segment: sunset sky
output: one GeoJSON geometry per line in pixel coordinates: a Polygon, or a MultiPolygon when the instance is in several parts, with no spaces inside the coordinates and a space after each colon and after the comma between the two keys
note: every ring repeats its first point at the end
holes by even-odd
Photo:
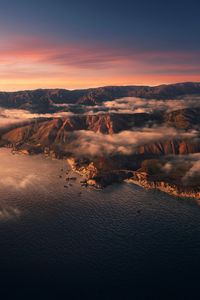
{"type": "Polygon", "coordinates": [[[4,1],[0,0],[0,90],[14,90],[44,88],[67,88],[71,89],[110,85],[129,85],[134,84],[155,85],[163,83],[170,83],[188,81],[200,81],[200,20],[199,16],[200,2],[192,0],[191,1],[133,0],[116,1],[112,0],[93,1],[89,0],[53,0],[10,0],[4,1]]]}

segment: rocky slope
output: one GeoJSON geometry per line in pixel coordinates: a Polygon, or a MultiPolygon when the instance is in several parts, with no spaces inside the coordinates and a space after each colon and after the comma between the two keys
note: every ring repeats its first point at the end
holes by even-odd
{"type": "Polygon", "coordinates": [[[179,110],[173,111],[166,114],[165,115],[165,121],[168,126],[173,126],[179,129],[187,129],[191,128],[200,130],[200,107],[198,108],[190,108],[179,110]]]}
{"type": "Polygon", "coordinates": [[[156,116],[144,113],[140,114],[113,114],[105,113],[107,114],[87,115],[75,115],[65,118],[54,118],[46,120],[47,119],[37,119],[29,124],[25,126],[17,126],[13,130],[8,129],[7,132],[2,135],[2,139],[13,144],[23,143],[27,142],[34,143],[39,143],[45,146],[50,146],[54,144],[65,144],[70,132],[82,130],[88,130],[99,133],[106,134],[112,134],[131,129],[134,127],[141,127],[146,126],[152,122],[155,124],[160,122],[160,118],[156,116]]]}
{"type": "MultiPolygon", "coordinates": [[[[79,136],[79,131],[85,130],[108,135],[116,134],[124,131],[138,129],[148,126],[162,126],[166,125],[165,121],[162,121],[161,116],[142,113],[142,114],[113,114],[105,113],[107,114],[87,115],[76,115],[65,118],[57,118],[45,120],[43,119],[36,120],[25,126],[22,126],[9,130],[1,135],[1,141],[19,148],[38,147],[43,151],[46,146],[52,149],[52,150],[57,149],[57,151],[72,151],[73,143],[79,136]]],[[[196,137],[180,138],[171,138],[163,136],[162,139],[151,142],[151,140],[147,143],[141,141],[139,146],[136,145],[133,151],[135,154],[146,155],[150,154],[157,155],[180,154],[185,154],[199,152],[200,148],[199,139],[196,137]]],[[[192,127],[194,124],[187,121],[185,127],[192,127]]],[[[187,110],[182,110],[179,114],[183,113],[183,117],[187,110]]],[[[175,123],[169,124],[178,127],[175,123]]]]}

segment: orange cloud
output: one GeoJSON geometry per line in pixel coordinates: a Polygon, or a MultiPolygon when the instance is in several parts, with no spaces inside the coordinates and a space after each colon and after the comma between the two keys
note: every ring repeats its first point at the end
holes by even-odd
{"type": "Polygon", "coordinates": [[[0,50],[0,90],[30,89],[39,87],[46,88],[62,87],[63,88],[82,88],[103,85],[145,84],[150,85],[183,81],[200,81],[200,53],[188,52],[156,52],[138,49],[118,48],[111,48],[100,45],[88,45],[72,43],[59,43],[53,44],[43,39],[24,37],[19,37],[11,41],[7,40],[2,42],[0,50]]]}

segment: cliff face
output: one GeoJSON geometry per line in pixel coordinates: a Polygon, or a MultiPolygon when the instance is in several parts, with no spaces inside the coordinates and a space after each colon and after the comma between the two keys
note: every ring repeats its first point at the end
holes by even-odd
{"type": "MultiPolygon", "coordinates": [[[[196,153],[200,151],[200,141],[197,134],[193,137],[188,136],[188,138],[180,137],[175,137],[171,138],[167,135],[168,131],[167,126],[173,126],[182,132],[187,132],[187,130],[194,130],[198,133],[198,127],[200,123],[199,112],[199,108],[194,109],[186,109],[173,112],[164,115],[143,113],[131,114],[106,113],[89,115],[75,115],[65,118],[39,119],[33,120],[30,124],[18,126],[13,129],[8,128],[6,132],[2,132],[1,139],[1,143],[10,144],[22,148],[27,145],[32,146],[37,146],[42,148],[49,147],[55,148],[59,151],[67,150],[71,146],[76,139],[78,144],[79,132],[83,131],[90,131],[111,136],[118,133],[122,133],[120,142],[123,146],[123,132],[128,131],[140,130],[153,126],[165,126],[166,134],[163,131],[163,136],[160,136],[160,140],[153,141],[153,137],[149,139],[148,143],[144,141],[140,137],[140,145],[137,146],[137,144],[134,139],[132,153],[134,154],[146,156],[147,155],[155,155],[160,156],[172,154],[172,155],[196,153]]],[[[131,134],[129,143],[131,145],[131,134]]],[[[146,134],[151,136],[151,132],[146,134]]],[[[156,128],[153,132],[156,133],[156,128]]]]}
{"type": "Polygon", "coordinates": [[[159,119],[154,119],[154,116],[145,113],[139,114],[113,114],[105,113],[107,114],[87,115],[76,115],[65,118],[58,118],[47,120],[38,120],[34,121],[30,124],[25,126],[20,126],[14,129],[10,130],[1,137],[8,142],[15,143],[21,143],[29,141],[34,141],[46,145],[50,145],[55,142],[60,144],[65,143],[67,137],[67,133],[80,130],[89,130],[94,132],[98,132],[104,134],[111,134],[120,132],[124,130],[129,130],[135,126],[140,127],[145,126],[149,121],[159,122],[159,119]]]}
{"type": "Polygon", "coordinates": [[[200,127],[200,108],[188,108],[186,109],[178,110],[170,112],[166,114],[164,119],[167,125],[177,127],[175,128],[181,129],[185,129],[194,128],[199,129],[200,127]]]}
{"type": "Polygon", "coordinates": [[[158,116],[154,116],[153,114],[142,113],[134,114],[122,114],[108,113],[104,113],[106,114],[88,115],[86,117],[86,125],[85,129],[91,130],[95,132],[99,132],[105,134],[109,134],[118,133],[125,130],[129,130],[135,127],[144,127],[149,123],[153,121],[156,124],[160,122],[160,118],[158,116]]]}
{"type": "Polygon", "coordinates": [[[135,152],[138,154],[142,154],[167,155],[182,155],[187,154],[196,153],[200,152],[200,140],[197,138],[193,138],[189,139],[179,139],[167,140],[163,139],[162,141],[148,144],[143,146],[138,147],[135,152]]]}

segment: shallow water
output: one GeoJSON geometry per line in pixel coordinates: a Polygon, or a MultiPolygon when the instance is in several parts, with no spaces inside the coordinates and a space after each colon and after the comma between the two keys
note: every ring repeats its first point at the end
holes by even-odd
{"type": "Polygon", "coordinates": [[[199,217],[200,209],[199,204],[191,200],[175,198],[157,191],[147,191],[137,186],[129,184],[114,185],[101,191],[87,189],[81,186],[79,177],[66,188],[65,173],[67,166],[64,161],[52,160],[43,156],[34,156],[12,155],[8,149],[0,149],[0,247],[1,285],[7,288],[7,284],[15,287],[20,293],[20,297],[36,293],[36,299],[43,295],[42,299],[48,299],[53,295],[65,294],[71,299],[78,295],[82,300],[86,294],[94,299],[116,299],[117,295],[122,299],[155,299],[157,295],[159,299],[168,298],[183,299],[196,293],[199,276],[200,258],[200,221],[199,217]]]}

